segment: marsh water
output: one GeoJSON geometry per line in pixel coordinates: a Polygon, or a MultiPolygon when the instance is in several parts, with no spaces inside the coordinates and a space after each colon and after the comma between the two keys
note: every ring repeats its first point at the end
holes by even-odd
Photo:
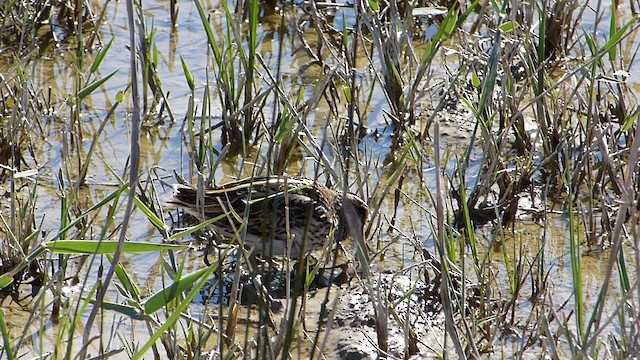
{"type": "MultiPolygon", "coordinates": [[[[37,209],[44,236],[57,232],[61,219],[59,171],[77,171],[70,154],[86,155],[90,144],[120,91],[126,91],[130,78],[129,30],[124,2],[108,2],[94,48],[84,50],[85,62],[90,63],[99,51],[98,45],[114,41],[96,74],[78,70],[75,60],[75,39],[59,29],[54,30],[61,38],[70,37],[59,43],[44,43],[29,64],[33,88],[49,91],[51,101],[48,115],[38,121],[45,135],[30,151],[38,156],[26,156],[24,160],[39,171],[30,177],[39,183],[37,209]],[[112,73],[116,74],[80,103],[80,127],[82,142],[68,147],[70,134],[79,128],[70,126],[67,102],[76,89],[78,79],[101,78],[112,73]]],[[[153,178],[161,196],[169,196],[172,190],[161,182],[174,183],[174,171],[190,181],[196,181],[188,150],[184,145],[185,133],[184,122],[191,94],[182,65],[183,60],[195,80],[195,106],[209,106],[213,116],[220,112],[220,104],[202,104],[207,80],[212,77],[211,56],[199,14],[191,1],[180,1],[177,25],[171,23],[168,1],[144,1],[143,6],[147,31],[154,30],[153,45],[158,58],[157,72],[173,116],[165,108],[161,117],[146,121],[140,136],[142,182],[153,178]]],[[[443,117],[441,143],[424,146],[428,161],[417,171],[406,171],[398,207],[394,208],[394,195],[391,191],[382,201],[374,241],[387,241],[404,234],[388,251],[383,259],[373,263],[374,270],[401,269],[415,261],[415,251],[411,241],[425,244],[426,249],[434,249],[431,226],[433,210],[428,190],[434,191],[436,170],[429,160],[435,145],[451,158],[468,146],[475,118],[463,113],[443,117]]],[[[546,229],[529,217],[525,208],[513,229],[505,229],[504,242],[495,243],[495,230],[488,227],[478,230],[479,245],[493,249],[494,255],[491,260],[497,283],[509,283],[503,259],[514,259],[520,251],[533,260],[538,243],[544,242],[544,260],[549,270],[551,291],[556,306],[570,300],[573,289],[567,234],[568,221],[563,212],[553,213],[546,229]]],[[[302,51],[301,35],[309,42],[316,41],[314,32],[300,34],[276,14],[260,14],[258,30],[259,55],[273,72],[280,62],[285,89],[296,91],[304,85],[305,96],[310,96],[320,75],[314,70],[312,58],[302,51]],[[281,46],[281,58],[275,55],[281,46]]],[[[107,121],[90,162],[86,184],[80,189],[78,202],[89,208],[119,187],[113,173],[123,176],[128,164],[131,128],[130,115],[131,103],[124,102],[107,121]]],[[[378,185],[384,184],[396,170],[389,159],[400,156],[392,151],[392,129],[385,114],[386,98],[363,57],[359,69],[362,88],[373,88],[368,112],[363,116],[367,131],[358,149],[369,157],[367,171],[369,181],[363,188],[363,195],[372,202],[378,185]]],[[[123,262],[135,277],[136,282],[147,286],[141,293],[150,294],[164,287],[161,253],[150,253],[141,255],[126,254],[123,262]]],[[[257,144],[250,157],[234,156],[224,159],[216,169],[213,176],[217,184],[249,176],[262,161],[261,144],[257,144]]],[[[583,281],[588,305],[596,300],[608,257],[595,250],[583,255],[583,281]]],[[[158,243],[165,239],[143,214],[135,211],[126,235],[129,240],[158,243]]],[[[7,324],[14,333],[23,329],[31,309],[6,301],[3,305],[7,324]]],[[[330,106],[325,102],[321,102],[309,118],[312,133],[323,139],[330,106]]],[[[34,353],[55,341],[52,328],[45,326],[26,330],[33,342],[34,353]]],[[[313,177],[316,162],[304,156],[290,166],[288,172],[313,177]]],[[[223,31],[224,14],[218,4],[210,2],[206,4],[214,31],[223,31]]],[[[112,325],[130,327],[133,338],[148,336],[143,324],[120,319],[115,314],[112,325]]],[[[197,248],[180,253],[188,260],[185,273],[205,266],[197,248]]],[[[349,7],[335,9],[336,27],[353,25],[353,15],[349,7]]],[[[0,66],[3,72],[16,71],[11,56],[4,54],[0,66]]],[[[479,166],[482,150],[477,147],[471,155],[471,168],[479,166]]],[[[532,310],[530,304],[525,300],[518,304],[524,321],[532,310]]],[[[212,133],[218,152],[223,149],[218,129],[212,133]]],[[[433,70],[433,85],[446,70],[437,66],[433,70]]],[[[210,311],[210,306],[194,303],[192,312],[210,311]]],[[[425,96],[420,106],[429,107],[430,97],[425,96]]],[[[113,288],[112,301],[119,302],[117,292],[113,288]]],[[[87,275],[96,276],[99,263],[87,275]]],[[[630,83],[636,81],[638,76],[631,71],[630,83]]],[[[123,207],[116,212],[116,217],[123,216],[123,207]]],[[[167,212],[165,222],[170,226],[171,220],[167,212]]],[[[619,296],[614,288],[608,296],[619,296]]]]}

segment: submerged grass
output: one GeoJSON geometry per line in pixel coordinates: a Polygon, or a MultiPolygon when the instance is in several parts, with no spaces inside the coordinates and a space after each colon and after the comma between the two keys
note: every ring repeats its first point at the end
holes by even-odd
{"type": "MultiPolygon", "coordinates": [[[[314,288],[326,268],[339,266],[337,255],[295,266],[285,259],[280,276],[273,264],[259,265],[242,250],[234,259],[229,248],[219,251],[212,265],[190,261],[184,238],[204,236],[208,223],[171,233],[157,188],[165,182],[140,170],[140,131],[163,125],[163,107],[174,118],[160,77],[157,32],[143,9],[128,1],[131,87],[119,92],[94,129],[84,121],[86,101],[117,74],[99,75],[114,40],[101,47],[89,65],[87,51],[101,29],[102,14],[94,18],[84,4],[66,4],[52,13],[50,3],[34,3],[32,9],[16,2],[3,2],[0,41],[16,53],[34,54],[41,29],[52,23],[69,25],[65,44],[74,50],[74,93],[58,103],[35,82],[31,56],[2,62],[0,160],[4,199],[0,215],[0,286],[6,299],[21,302],[20,290],[31,284],[31,313],[21,332],[9,327],[4,310],[0,310],[1,354],[13,359],[28,353],[68,359],[88,355],[169,358],[254,358],[343,356],[330,340],[347,320],[341,312],[345,295],[366,298],[363,323],[371,339],[358,354],[364,356],[395,357],[428,356],[439,357],[524,356],[625,358],[640,351],[637,311],[640,306],[638,234],[640,111],[628,79],[637,51],[637,18],[621,20],[617,9],[594,8],[592,32],[585,31],[581,19],[590,7],[573,1],[453,5],[447,11],[391,1],[344,4],[283,4],[275,9],[280,32],[273,51],[261,46],[268,11],[257,1],[217,4],[218,16],[198,0],[194,1],[211,57],[206,75],[192,73],[187,59],[180,61],[190,95],[180,136],[189,161],[179,174],[201,189],[215,184],[221,171],[230,178],[287,173],[312,177],[339,190],[355,192],[368,201],[371,214],[363,239],[354,239],[356,257],[348,286],[314,288]],[[109,120],[131,116],[129,161],[113,170],[99,151],[109,120]],[[548,251],[559,208],[567,228],[570,293],[559,293],[548,251]],[[42,140],[47,137],[56,114],[69,114],[62,122],[62,161],[53,180],[40,175],[42,140]],[[285,29],[312,33],[317,41],[312,47],[308,35],[300,37],[299,50],[309,62],[303,70],[320,69],[309,84],[290,80],[305,74],[282,71],[289,52],[285,29]],[[453,156],[443,129],[447,112],[465,113],[474,125],[453,156]],[[134,272],[128,256],[140,252],[158,254],[159,273],[148,288],[134,272]],[[46,185],[55,184],[60,223],[50,228],[36,205],[46,185]],[[116,186],[86,201],[90,166],[103,166],[116,186]],[[428,298],[445,320],[440,333],[414,327],[428,298]],[[595,302],[585,283],[588,263],[595,252],[606,259],[595,302]],[[156,244],[128,241],[132,216],[154,226],[156,244]],[[527,212],[543,223],[534,240],[517,230],[527,212]],[[131,338],[117,321],[144,323],[146,338],[131,338]],[[270,281],[285,283],[279,312],[270,281]],[[321,314],[311,318],[312,293],[321,298],[321,314]],[[401,250],[399,267],[390,269],[384,259],[401,250]],[[205,292],[213,300],[196,309],[191,303],[205,292]],[[380,156],[371,147],[376,138],[388,140],[380,156]],[[48,317],[56,324],[51,341],[44,337],[48,317]],[[252,286],[256,294],[250,307],[242,299],[252,286]],[[376,249],[369,255],[365,240],[376,238],[376,249]],[[26,334],[36,332],[38,345],[29,345],[26,334]],[[431,230],[431,237],[421,237],[415,226],[431,230]],[[406,275],[413,282],[404,289],[398,280],[406,275]],[[395,217],[410,212],[410,226],[395,217]],[[22,22],[15,14],[28,14],[32,22],[22,22]],[[373,102],[376,93],[383,93],[382,106],[373,102]],[[440,55],[454,61],[433,65],[440,55]],[[133,106],[119,117],[123,102],[133,106]],[[213,104],[222,106],[219,122],[213,104]],[[609,24],[598,23],[608,13],[609,24]],[[392,334],[403,333],[400,343],[392,334]],[[431,95],[436,106],[425,103],[431,95]],[[18,28],[19,39],[9,33],[18,28]]],[[[172,23],[181,23],[175,6],[170,6],[172,23]]],[[[238,242],[244,238],[242,226],[237,232],[238,242]]]]}

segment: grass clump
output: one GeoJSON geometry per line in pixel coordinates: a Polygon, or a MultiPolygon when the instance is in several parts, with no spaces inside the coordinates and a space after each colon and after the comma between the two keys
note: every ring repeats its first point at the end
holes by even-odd
{"type": "MultiPolygon", "coordinates": [[[[112,10],[105,2],[99,17],[84,5],[3,3],[0,39],[14,54],[11,61],[2,64],[0,158],[3,197],[0,227],[0,287],[19,302],[25,285],[32,285],[27,328],[45,345],[46,318],[56,322],[51,349],[31,345],[0,316],[5,353],[14,358],[28,352],[66,358],[90,354],[180,358],[223,357],[315,357],[351,351],[331,337],[349,330],[340,324],[363,324],[361,356],[517,356],[624,357],[638,352],[636,314],[640,301],[637,284],[638,167],[638,106],[631,81],[636,50],[637,21],[599,3],[594,9],[574,1],[453,4],[447,10],[394,1],[347,4],[264,4],[257,1],[193,5],[207,46],[201,54],[206,72],[185,53],[180,60],[186,98],[182,128],[174,127],[177,99],[169,97],[163,76],[163,37],[143,5],[128,2],[130,61],[119,72],[101,71],[121,39],[101,43],[102,16],[112,10]],[[199,190],[235,178],[289,173],[312,178],[332,188],[357,194],[368,202],[370,213],[364,237],[345,245],[355,255],[343,285],[310,287],[339,260],[331,254],[306,266],[259,264],[242,250],[216,249],[214,260],[207,263],[186,246],[209,230],[205,224],[171,232],[163,205],[165,170],[144,162],[148,154],[168,149],[177,160],[170,165],[199,190]],[[51,26],[63,26],[65,38],[53,42],[71,48],[73,81],[66,95],[32,81],[44,38],[56,39],[51,26]],[[115,124],[125,124],[129,132],[127,161],[116,162],[104,157],[115,124]],[[141,255],[157,259],[149,278],[135,263],[141,255]],[[90,108],[102,89],[110,103],[94,113],[90,108]],[[42,143],[53,144],[61,157],[47,158],[42,143]],[[466,123],[471,126],[458,140],[448,133],[466,123]],[[117,321],[144,329],[133,337],[117,321]],[[272,282],[284,287],[282,299],[274,299],[272,282]],[[251,287],[256,293],[252,306],[242,302],[251,287]],[[361,314],[344,305],[351,304],[363,299],[361,314]],[[596,276],[589,272],[595,260],[602,271],[596,276]],[[145,142],[163,144],[146,150],[145,142]],[[435,318],[422,318],[428,308],[435,318]]],[[[165,16],[180,25],[182,13],[173,5],[165,16]]],[[[243,241],[243,213],[238,218],[237,242],[243,241]]]]}

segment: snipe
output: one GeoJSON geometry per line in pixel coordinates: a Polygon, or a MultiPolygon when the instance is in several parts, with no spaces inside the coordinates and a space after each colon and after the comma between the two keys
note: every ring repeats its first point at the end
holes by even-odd
{"type": "Polygon", "coordinates": [[[192,186],[174,185],[174,193],[169,203],[179,206],[202,222],[223,215],[212,227],[217,234],[228,239],[243,239],[243,245],[266,257],[283,256],[295,259],[305,255],[312,251],[322,249],[332,233],[334,238],[339,241],[351,236],[357,239],[364,239],[363,230],[368,214],[368,208],[365,202],[355,195],[332,190],[310,179],[298,177],[256,177],[228,183],[221,186],[204,190],[201,195],[192,186]],[[287,240],[291,239],[290,248],[287,240]]]}

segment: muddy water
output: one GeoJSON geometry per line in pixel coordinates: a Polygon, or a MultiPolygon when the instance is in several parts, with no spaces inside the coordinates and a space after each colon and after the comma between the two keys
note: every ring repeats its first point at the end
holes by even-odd
{"type": "MultiPolygon", "coordinates": [[[[196,80],[196,98],[202,98],[204,85],[211,62],[205,35],[196,9],[191,2],[180,2],[179,27],[171,26],[166,1],[144,2],[147,25],[153,24],[157,32],[154,39],[159,53],[158,73],[176,118],[176,123],[145,127],[141,137],[141,170],[155,172],[169,183],[174,170],[190,178],[190,161],[182,140],[181,128],[190,93],[182,71],[181,56],[196,80]]],[[[74,156],[68,157],[67,152],[75,153],[77,149],[63,147],[69,132],[67,107],[62,104],[74,90],[76,75],[64,49],[55,49],[51,54],[34,62],[35,76],[32,80],[36,88],[51,88],[54,101],[54,113],[42,120],[47,137],[34,152],[38,154],[40,190],[37,204],[44,230],[55,233],[60,223],[60,213],[56,174],[62,168],[74,169],[74,156]]],[[[494,263],[497,282],[509,282],[502,262],[522,249],[530,259],[537,255],[529,252],[540,241],[545,241],[545,264],[550,272],[555,305],[568,300],[572,290],[566,225],[566,220],[559,216],[548,221],[549,231],[545,234],[538,224],[519,224],[504,244],[496,246],[490,231],[478,238],[485,246],[494,248],[494,263]]],[[[86,155],[90,140],[112,104],[117,92],[125,89],[129,80],[128,31],[124,3],[110,1],[106,14],[107,24],[101,27],[102,42],[115,40],[97,75],[101,78],[117,70],[117,74],[83,103],[81,121],[84,141],[80,153],[86,155]]],[[[430,234],[431,206],[424,184],[433,192],[435,171],[431,162],[422,169],[407,174],[399,207],[394,212],[392,191],[381,205],[382,222],[376,233],[384,242],[401,233],[416,234],[416,240],[433,250],[433,240],[430,234]],[[388,229],[394,213],[396,231],[388,229]]],[[[80,194],[87,208],[101,200],[118,187],[105,163],[121,175],[129,154],[130,124],[128,115],[131,104],[125,102],[106,124],[90,166],[87,186],[80,194]]],[[[370,182],[364,190],[372,196],[376,185],[384,183],[393,170],[382,165],[390,153],[391,134],[382,111],[387,107],[385,98],[377,86],[366,121],[368,128],[379,136],[366,136],[361,146],[377,165],[368,169],[370,182]]],[[[298,44],[289,31],[285,36],[282,64],[285,80],[291,89],[297,89],[300,84],[312,84],[319,75],[310,68],[300,71],[311,59],[302,53],[293,51],[298,44]]],[[[123,263],[134,274],[136,283],[147,286],[142,295],[153,293],[164,286],[161,260],[157,254],[127,255],[123,263]]],[[[443,123],[442,149],[446,152],[455,153],[466,146],[472,126],[467,119],[443,123]]],[[[403,238],[386,253],[384,262],[374,263],[374,269],[401,269],[415,261],[412,243],[403,238]]],[[[277,48],[279,17],[261,18],[260,37],[260,52],[269,66],[275,66],[273,53],[277,48]]],[[[584,282],[589,304],[593,304],[606,260],[594,254],[583,257],[584,282]]],[[[142,214],[137,212],[127,233],[130,240],[161,242],[161,236],[142,214]]],[[[251,167],[234,157],[221,163],[214,176],[218,183],[251,174],[251,167]]],[[[11,332],[19,334],[24,326],[19,322],[32,310],[25,306],[25,311],[15,304],[3,304],[11,332]]],[[[44,334],[27,331],[27,342],[32,341],[34,352],[52,342],[55,328],[52,324],[44,334]]],[[[188,272],[204,266],[196,251],[181,253],[188,272]]],[[[125,321],[119,324],[119,332],[126,328],[138,340],[148,337],[141,325],[125,321]]],[[[291,173],[313,174],[314,162],[301,160],[292,165],[291,173]]],[[[322,106],[313,113],[312,121],[319,132],[329,111],[322,106]]],[[[222,12],[211,12],[213,26],[222,22],[222,12]]],[[[518,303],[525,318],[530,311],[527,302],[518,303]]],[[[89,279],[98,272],[98,263],[89,270],[89,279]]],[[[338,10],[338,19],[344,11],[349,22],[353,17],[345,10],[338,10]]],[[[207,312],[209,307],[196,306],[194,312],[207,312]]],[[[372,77],[365,75],[361,77],[364,83],[373,81],[372,77]]],[[[217,132],[215,148],[222,148],[217,132]]],[[[219,104],[213,104],[212,113],[219,111],[219,104]]],[[[87,63],[96,52],[87,52],[87,63]]],[[[112,289],[113,301],[118,301],[117,293],[112,289]]],[[[250,161],[260,160],[258,151],[250,161]]],[[[309,42],[314,41],[315,34],[309,34],[309,42]]],[[[160,188],[162,196],[170,190],[160,188]]],[[[476,162],[480,157],[481,153],[475,153],[476,162]]],[[[433,150],[425,149],[429,157],[433,150]]]]}

